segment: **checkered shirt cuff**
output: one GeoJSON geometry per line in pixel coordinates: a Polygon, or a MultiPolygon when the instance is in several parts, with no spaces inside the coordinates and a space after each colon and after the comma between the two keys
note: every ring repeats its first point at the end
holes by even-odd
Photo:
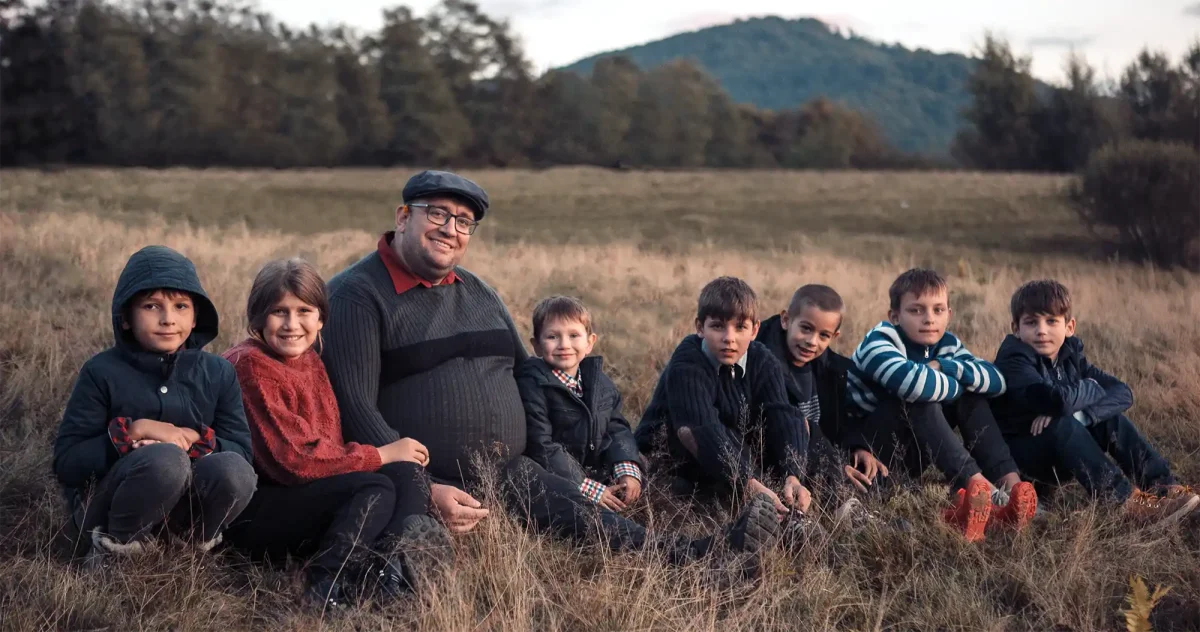
{"type": "Polygon", "coordinates": [[[614,479],[618,480],[623,476],[630,476],[640,482],[643,480],[641,471],[637,464],[632,461],[623,461],[614,465],[614,479]]]}
{"type": "Polygon", "coordinates": [[[606,486],[596,481],[589,478],[585,478],[579,489],[582,494],[589,500],[594,503],[598,503],[606,490],[606,486]]]}

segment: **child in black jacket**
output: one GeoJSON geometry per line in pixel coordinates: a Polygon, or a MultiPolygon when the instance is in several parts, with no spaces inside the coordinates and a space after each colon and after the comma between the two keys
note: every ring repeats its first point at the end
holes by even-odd
{"type": "Polygon", "coordinates": [[[887,467],[876,460],[859,432],[845,432],[850,422],[847,404],[847,373],[854,364],[828,347],[840,334],[844,304],[839,294],[828,286],[811,284],[798,288],[785,311],[764,321],[755,340],[764,344],[787,371],[786,383],[789,402],[804,415],[809,437],[809,487],[819,485],[838,495],[850,485],[861,491],[888,477],[887,467]],[[849,451],[851,463],[847,463],[841,449],[849,451]]]}
{"type": "Polygon", "coordinates": [[[1075,322],[1071,315],[1071,297],[1066,287],[1053,280],[1027,282],[1014,293],[1010,305],[1013,333],[1005,338],[995,360],[1009,387],[1005,394],[991,403],[1013,457],[1024,474],[1047,486],[1074,477],[1092,494],[1123,508],[1128,517],[1143,524],[1179,520],[1200,505],[1200,497],[1178,484],[1167,464],[1123,413],[1134,403],[1131,390],[1123,382],[1088,363],[1081,341],[1074,336],[1075,322]],[[1117,466],[1107,457],[1114,456],[1117,466]]]}
{"type": "Polygon", "coordinates": [[[208,550],[221,541],[221,531],[245,508],[257,486],[251,463],[251,441],[237,378],[230,362],[201,350],[218,335],[218,317],[189,260],[167,247],[149,246],[132,255],[120,276],[112,299],[113,346],[89,359],[80,371],[55,439],[53,470],[66,493],[73,527],[81,536],[76,543],[77,554],[90,549],[94,555],[141,553],[149,535],[170,515],[173,524],[195,525],[201,550],[208,550]]]}

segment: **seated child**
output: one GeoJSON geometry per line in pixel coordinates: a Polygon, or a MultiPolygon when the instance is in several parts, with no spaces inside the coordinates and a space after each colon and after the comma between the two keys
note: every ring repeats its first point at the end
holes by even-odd
{"type": "Polygon", "coordinates": [[[781,516],[793,509],[807,512],[812,496],[799,480],[806,474],[807,434],[800,410],[789,403],[784,369],[763,344],[754,340],[759,330],[757,298],[750,286],[738,278],[722,277],[708,283],[701,291],[695,323],[696,333],[682,339],[660,377],[637,433],[640,445],[650,449],[660,428],[665,427],[669,466],[677,476],[695,483],[715,483],[726,485],[729,492],[768,496],[781,516]],[[781,495],[766,485],[767,474],[783,480],[781,495]]]}
{"type": "Polygon", "coordinates": [[[1004,338],[995,361],[1008,383],[1008,392],[992,404],[1015,461],[1025,475],[1051,488],[1062,480],[1077,478],[1087,491],[1109,503],[1120,505],[1131,519],[1144,524],[1173,522],[1200,506],[1200,497],[1177,483],[1166,462],[1140,434],[1124,413],[1134,402],[1129,387],[1089,363],[1076,333],[1069,290],[1057,281],[1047,280],[1025,283],[1013,294],[1010,305],[1013,334],[1004,338]],[[1114,456],[1116,465],[1106,455],[1114,456]]]}
{"type": "Polygon", "coordinates": [[[888,477],[887,467],[878,461],[856,433],[844,433],[847,417],[846,376],[852,365],[851,360],[828,348],[840,335],[844,305],[841,296],[829,286],[811,284],[798,288],[784,312],[763,321],[756,340],[766,346],[788,371],[787,388],[789,402],[803,413],[809,433],[809,477],[835,493],[841,492],[850,485],[864,492],[881,477],[888,477]],[[852,455],[852,464],[847,464],[839,449],[840,444],[846,446],[852,455]]]}
{"type": "Polygon", "coordinates": [[[256,274],[246,306],[249,338],[224,353],[235,368],[241,387],[261,482],[248,507],[227,531],[231,543],[256,557],[280,559],[289,554],[312,556],[307,569],[306,604],[317,609],[345,607],[355,593],[372,592],[384,600],[393,600],[418,587],[422,575],[453,561],[454,554],[446,528],[429,514],[430,484],[425,469],[429,452],[416,440],[407,437],[380,447],[343,442],[338,405],[323,363],[316,350],[328,311],[326,287],[318,272],[302,259],[271,261],[256,274]],[[358,590],[348,590],[348,584],[362,582],[358,590]]]}
{"type": "MultiPolygon", "coordinates": [[[[557,296],[542,300],[534,309],[532,345],[536,354],[521,365],[516,378],[527,415],[527,458],[550,473],[551,489],[543,491],[549,504],[569,503],[577,508],[592,504],[597,509],[600,527],[613,549],[661,548],[673,564],[703,558],[716,549],[717,535],[690,541],[681,537],[649,534],[644,527],[617,514],[636,501],[640,494],[643,475],[636,443],[621,410],[621,395],[611,380],[604,373],[601,357],[589,357],[596,340],[589,311],[579,299],[557,296]]],[[[768,548],[777,536],[779,526],[771,502],[765,498],[756,498],[746,506],[734,524],[723,529],[724,543],[734,550],[757,554],[768,548]]],[[[547,513],[576,516],[569,525],[550,525],[577,537],[581,537],[594,512],[562,511],[550,506],[547,513]]]]}
{"type": "Polygon", "coordinates": [[[899,463],[915,478],[932,462],[958,492],[957,505],[945,513],[946,520],[962,529],[969,542],[981,540],[989,520],[1023,529],[1036,512],[1036,494],[1031,484],[1022,482],[985,398],[1004,393],[1004,379],[994,365],[974,357],[953,334],[946,331],[951,315],[946,281],[936,272],[926,269],[912,269],[900,275],[889,288],[889,318],[869,332],[852,357],[855,365],[847,377],[859,441],[871,446],[876,456],[885,463],[899,463]],[[990,480],[1010,495],[1010,502],[994,512],[990,480]],[[961,430],[962,440],[953,433],[956,426],[961,430]]]}
{"type": "Polygon", "coordinates": [[[242,512],[255,490],[256,476],[250,463],[251,443],[234,368],[224,358],[201,351],[218,333],[218,314],[199,282],[193,263],[177,252],[162,246],[149,246],[131,256],[118,279],[111,305],[114,345],[85,362],[68,401],[54,446],[54,471],[67,496],[73,530],[78,529],[75,553],[88,552],[90,563],[101,564],[110,555],[130,555],[145,552],[153,533],[163,526],[191,528],[203,552],[221,542],[223,529],[242,512]]]}

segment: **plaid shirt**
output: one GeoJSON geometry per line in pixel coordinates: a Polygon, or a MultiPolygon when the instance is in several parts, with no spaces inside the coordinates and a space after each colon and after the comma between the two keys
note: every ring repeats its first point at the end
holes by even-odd
{"type": "MultiPolygon", "coordinates": [[[[607,488],[604,484],[589,478],[585,478],[579,489],[582,494],[593,503],[598,503],[607,488]]],[[[582,378],[577,374],[573,376],[552,367],[552,374],[557,378],[576,396],[582,398],[583,394],[582,378]]],[[[631,461],[623,461],[614,465],[613,480],[618,480],[624,476],[630,476],[640,482],[643,480],[641,471],[637,464],[631,461]]]]}

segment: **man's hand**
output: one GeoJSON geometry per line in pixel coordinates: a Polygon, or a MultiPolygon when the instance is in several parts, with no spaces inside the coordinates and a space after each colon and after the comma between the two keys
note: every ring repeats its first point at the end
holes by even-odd
{"type": "Polygon", "coordinates": [[[411,462],[426,468],[429,461],[429,456],[427,448],[417,440],[410,438],[403,438],[378,448],[381,460],[383,464],[398,462],[411,462]]]}
{"type": "Polygon", "coordinates": [[[872,485],[878,474],[887,477],[889,473],[887,467],[877,460],[870,451],[860,448],[853,451],[851,464],[844,466],[844,471],[851,482],[859,491],[866,492],[867,486],[872,485]]]}
{"type": "Polygon", "coordinates": [[[618,494],[623,488],[621,483],[607,486],[597,503],[600,506],[615,512],[620,512],[626,509],[626,504],[621,499],[618,494]]]}
{"type": "Polygon", "coordinates": [[[189,450],[192,444],[199,440],[199,433],[192,429],[179,427],[169,423],[143,418],[135,421],[129,428],[130,439],[134,441],[149,439],[165,443],[173,443],[185,451],[189,450]]]}
{"type": "Polygon", "coordinates": [[[760,494],[764,494],[768,496],[773,503],[778,514],[786,514],[790,512],[775,492],[756,479],[751,479],[747,482],[745,490],[748,498],[752,498],[760,494]]]}
{"type": "Polygon", "coordinates": [[[925,365],[934,371],[940,371],[941,367],[940,363],[937,359],[933,359],[925,365]]]}
{"type": "Polygon", "coordinates": [[[618,479],[618,486],[621,492],[620,496],[626,506],[631,505],[637,501],[641,494],[642,490],[641,482],[636,478],[632,476],[623,476],[618,479]]]}
{"type": "Polygon", "coordinates": [[[482,507],[481,503],[465,492],[453,486],[433,483],[431,487],[431,503],[437,516],[447,527],[453,533],[465,533],[470,531],[484,518],[489,514],[489,510],[482,507]]]}
{"type": "Polygon", "coordinates": [[[785,480],[783,491],[783,500],[789,507],[798,509],[802,512],[807,512],[812,501],[812,497],[810,491],[802,485],[798,478],[794,476],[788,476],[785,480]]]}
{"type": "Polygon", "coordinates": [[[1044,415],[1035,418],[1032,423],[1030,431],[1033,436],[1037,436],[1048,427],[1052,420],[1052,417],[1044,415]]]}

